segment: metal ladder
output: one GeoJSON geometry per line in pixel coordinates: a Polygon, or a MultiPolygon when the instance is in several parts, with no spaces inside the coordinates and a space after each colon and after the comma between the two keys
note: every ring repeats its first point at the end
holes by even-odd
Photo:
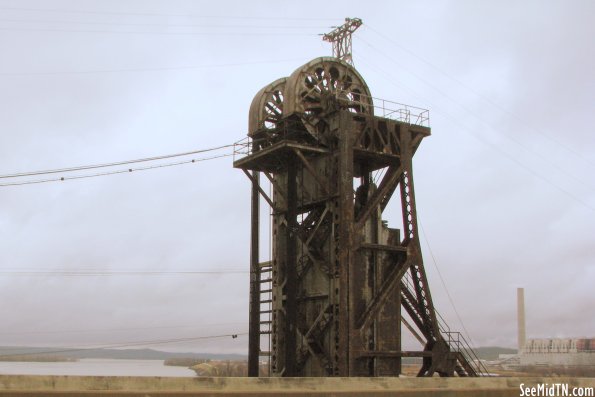
{"type": "Polygon", "coordinates": [[[272,331],[272,262],[270,261],[259,263],[260,269],[260,276],[259,283],[260,287],[259,308],[259,333],[261,349],[259,352],[259,357],[270,357],[270,335],[272,331]],[[263,337],[265,335],[267,350],[262,350],[263,342],[263,337]]]}

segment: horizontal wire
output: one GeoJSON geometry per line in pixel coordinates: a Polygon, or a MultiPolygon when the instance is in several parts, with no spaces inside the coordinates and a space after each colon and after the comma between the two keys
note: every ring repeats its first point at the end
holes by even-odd
{"type": "Polygon", "coordinates": [[[292,59],[288,59],[261,61],[217,64],[203,65],[172,67],[142,68],[101,69],[99,70],[77,71],[66,71],[44,72],[0,72],[0,76],[6,76],[51,75],[82,74],[90,74],[122,72],[134,72],[157,71],[164,71],[187,70],[212,68],[227,67],[252,65],[267,64],[302,61],[304,58],[294,58],[292,59]]]}
{"type": "Polygon", "coordinates": [[[176,166],[200,162],[226,157],[230,157],[234,155],[233,153],[232,153],[204,158],[194,159],[171,163],[142,167],[132,168],[107,172],[72,176],[67,176],[55,178],[43,179],[28,181],[4,183],[0,184],[0,187],[20,186],[55,182],[59,182],[71,180],[82,179],[106,176],[128,173],[139,171],[153,170],[156,169],[176,166]]]}
{"type": "Polygon", "coordinates": [[[581,184],[594,186],[592,182],[588,183],[584,180],[566,169],[552,162],[551,158],[535,150],[518,139],[513,135],[504,133],[499,128],[495,127],[489,122],[480,117],[473,111],[433,84],[425,79],[417,73],[410,69],[398,63],[394,58],[380,50],[365,40],[360,38],[357,39],[370,48],[383,56],[410,73],[417,79],[443,96],[480,122],[500,135],[514,143],[526,151],[539,159],[545,163],[555,168],[562,173],[574,179],[581,184]]]}
{"type": "Polygon", "coordinates": [[[75,33],[97,33],[120,34],[141,34],[154,35],[177,36],[265,36],[269,37],[282,36],[316,36],[319,34],[311,33],[289,33],[267,32],[259,32],[255,33],[251,32],[223,32],[219,33],[209,32],[165,32],[143,31],[121,31],[99,30],[85,30],[63,29],[35,28],[12,28],[0,27],[0,31],[19,31],[42,32],[75,33]]]}
{"type": "Polygon", "coordinates": [[[216,271],[118,271],[114,272],[106,271],[34,271],[23,271],[19,270],[11,271],[4,271],[0,270],[0,276],[10,275],[25,276],[55,276],[78,277],[94,277],[117,276],[151,276],[174,275],[211,275],[234,274],[250,274],[249,270],[238,270],[216,271]]]}
{"type": "Polygon", "coordinates": [[[328,26],[319,26],[303,25],[299,26],[285,25],[244,25],[222,25],[188,24],[151,23],[135,23],[101,22],[77,21],[52,20],[48,19],[43,20],[35,19],[5,19],[1,18],[0,22],[17,23],[47,23],[72,24],[89,25],[112,26],[133,26],[156,27],[181,28],[192,28],[196,27],[201,28],[230,28],[281,29],[302,29],[306,28],[319,29],[324,29],[328,26]]]}
{"type": "Polygon", "coordinates": [[[59,350],[18,353],[6,354],[0,355],[0,357],[23,356],[48,355],[85,351],[91,349],[108,349],[141,346],[149,346],[173,343],[192,342],[202,340],[224,338],[230,338],[234,339],[240,336],[248,335],[247,331],[242,333],[238,333],[217,335],[194,337],[156,340],[142,341],[136,341],[121,343],[110,344],[90,345],[63,349],[57,348],[59,350]]]}
{"type": "MultiPolygon", "coordinates": [[[[473,132],[469,127],[464,124],[456,117],[445,111],[433,110],[433,112],[443,115],[452,122],[462,127],[462,131],[500,154],[537,178],[548,184],[591,211],[595,212],[595,207],[594,207],[571,192],[563,188],[546,177],[538,173],[528,166],[521,162],[516,158],[505,151],[502,148],[495,144],[491,143],[473,132]]],[[[384,75],[388,82],[398,87],[400,86],[388,77],[391,76],[385,71],[372,64],[368,63],[371,68],[384,75]]]]}
{"type": "MultiPolygon", "coordinates": [[[[174,325],[170,326],[157,326],[137,327],[119,328],[103,329],[99,328],[91,329],[66,330],[36,331],[3,332],[0,332],[0,335],[34,335],[57,334],[75,334],[98,333],[125,332],[129,331],[148,330],[173,329],[183,329],[192,328],[196,329],[197,325],[174,325]]],[[[229,322],[225,323],[215,323],[207,324],[201,323],[199,327],[214,327],[244,324],[246,322],[229,322]]]]}
{"type": "Polygon", "coordinates": [[[210,275],[233,274],[247,274],[251,272],[248,270],[236,270],[190,271],[145,271],[147,270],[110,272],[106,271],[69,271],[51,270],[47,271],[41,270],[37,271],[15,270],[4,271],[0,270],[0,276],[4,276],[8,275],[15,276],[54,276],[77,277],[88,277],[133,276],[157,276],[172,275],[176,276],[199,275],[210,275]]]}
{"type": "Polygon", "coordinates": [[[419,60],[466,89],[478,97],[482,99],[503,113],[512,117],[526,126],[535,133],[550,141],[586,162],[592,165],[595,165],[593,162],[563,142],[542,132],[536,128],[531,126],[515,113],[501,106],[486,96],[446,72],[423,57],[420,56],[411,50],[401,45],[397,42],[369,25],[365,25],[366,28],[385,40],[419,60]]]}
{"type": "Polygon", "coordinates": [[[26,172],[15,173],[0,175],[0,179],[16,178],[20,177],[42,175],[52,174],[76,171],[95,169],[147,162],[187,156],[197,154],[229,148],[234,146],[234,144],[228,144],[210,148],[164,155],[155,156],[143,158],[105,163],[68,167],[56,169],[42,170],[26,172]]]}
{"type": "Polygon", "coordinates": [[[21,11],[46,12],[65,13],[93,14],[108,15],[121,15],[144,16],[154,16],[177,17],[193,18],[216,19],[258,20],[279,20],[324,21],[337,21],[337,18],[323,18],[301,17],[280,17],[276,16],[272,17],[262,16],[234,16],[212,15],[179,14],[140,12],[126,12],[110,11],[59,9],[37,8],[15,7],[9,7],[1,6],[0,10],[21,11]]]}

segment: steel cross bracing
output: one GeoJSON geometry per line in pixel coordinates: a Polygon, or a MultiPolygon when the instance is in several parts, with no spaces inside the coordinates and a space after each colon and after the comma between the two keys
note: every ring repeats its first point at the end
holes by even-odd
{"type": "Polygon", "coordinates": [[[421,357],[423,362],[417,375],[474,376],[480,372],[459,336],[439,322],[433,304],[425,272],[418,234],[412,159],[422,140],[431,134],[429,127],[374,116],[372,103],[361,99],[371,97],[361,77],[346,63],[328,58],[321,58],[305,65],[288,78],[278,80],[258,93],[251,109],[250,151],[248,155],[235,161],[234,166],[244,170],[253,182],[252,265],[253,273],[251,295],[249,368],[251,376],[257,376],[262,332],[270,332],[270,373],[274,376],[395,376],[401,373],[401,357],[421,357]],[[264,277],[258,254],[258,205],[261,196],[272,207],[272,259],[265,264],[270,276],[264,277]],[[382,220],[382,213],[394,195],[400,196],[403,231],[387,227],[382,220]],[[419,351],[402,351],[401,322],[423,345],[419,351]],[[282,109],[271,126],[266,101],[277,101],[283,97],[282,109]],[[260,173],[274,186],[272,196],[260,187],[260,173]],[[338,102],[333,88],[343,90],[347,85],[353,91],[338,102]],[[313,89],[316,79],[324,81],[328,75],[328,82],[313,89]],[[259,289],[264,281],[272,283],[269,289],[259,289]],[[382,169],[382,177],[373,177],[382,169]],[[404,309],[410,321],[401,314],[404,309]]]}
{"type": "Polygon", "coordinates": [[[332,43],[333,56],[350,64],[353,65],[352,46],[352,35],[362,24],[362,20],[358,18],[345,18],[345,23],[328,33],[323,35],[323,40],[332,43]]]}

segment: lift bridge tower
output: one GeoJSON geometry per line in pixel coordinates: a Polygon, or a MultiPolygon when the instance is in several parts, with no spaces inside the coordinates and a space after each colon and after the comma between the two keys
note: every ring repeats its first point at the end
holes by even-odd
{"type": "Polygon", "coordinates": [[[242,169],[252,182],[252,220],[249,359],[249,376],[258,376],[260,357],[270,356],[270,376],[396,376],[401,372],[402,357],[421,357],[419,376],[476,376],[480,371],[457,333],[449,332],[435,312],[423,264],[419,238],[412,166],[412,159],[422,140],[430,135],[428,111],[373,98],[362,76],[348,63],[333,57],[322,57],[302,65],[288,77],[276,80],[256,93],[250,108],[248,137],[238,144],[234,167],[242,169]],[[272,221],[272,256],[269,261],[260,261],[259,207],[261,198],[271,207],[272,221]],[[402,229],[388,227],[382,216],[391,199],[398,201],[402,216],[402,229]],[[420,343],[419,351],[403,351],[401,328],[410,331],[420,343]],[[272,192],[260,185],[266,179],[271,182],[272,192]]]}

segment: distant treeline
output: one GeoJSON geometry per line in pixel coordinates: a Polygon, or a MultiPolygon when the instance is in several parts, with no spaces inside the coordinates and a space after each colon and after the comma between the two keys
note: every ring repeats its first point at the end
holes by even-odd
{"type": "Polygon", "coordinates": [[[73,359],[122,359],[145,360],[166,360],[174,358],[206,359],[215,360],[246,360],[248,356],[237,354],[188,353],[177,353],[167,352],[150,349],[90,349],[39,347],[4,347],[0,346],[0,357],[11,356],[58,356],[73,359]]]}
{"type": "Polygon", "coordinates": [[[497,360],[500,354],[517,354],[517,349],[510,348],[496,347],[479,347],[474,349],[473,349],[478,358],[485,360],[497,360]]]}
{"type": "Polygon", "coordinates": [[[23,355],[0,355],[0,361],[7,362],[73,362],[78,361],[77,359],[68,357],[52,355],[32,355],[27,354],[23,355]]]}
{"type": "Polygon", "coordinates": [[[180,357],[172,358],[164,360],[164,365],[171,366],[192,367],[199,364],[208,363],[212,360],[208,359],[198,358],[180,357]]]}

